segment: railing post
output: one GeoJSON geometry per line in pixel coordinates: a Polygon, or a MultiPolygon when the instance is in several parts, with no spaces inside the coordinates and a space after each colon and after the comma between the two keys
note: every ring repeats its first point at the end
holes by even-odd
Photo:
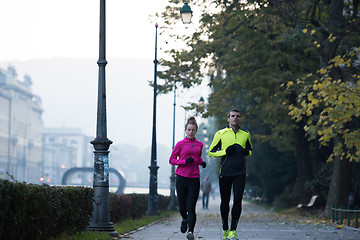
{"type": "Polygon", "coordinates": [[[336,222],[335,221],[335,205],[333,205],[332,208],[332,223],[336,222]]]}
{"type": "MultiPolygon", "coordinates": [[[[351,211],[347,211],[347,220],[348,224],[346,225],[350,226],[350,221],[351,211]]],[[[352,209],[347,209],[350,210],[352,209]]]]}
{"type": "MultiPolygon", "coordinates": [[[[359,227],[358,222],[358,211],[356,211],[355,216],[355,227],[358,228],[359,227]]],[[[358,208],[356,205],[355,210],[358,210],[358,208]]]]}
{"type": "Polygon", "coordinates": [[[338,221],[338,210],[336,204],[335,206],[335,218],[336,224],[338,221]]]}
{"type": "Polygon", "coordinates": [[[340,205],[340,224],[343,224],[343,210],[342,212],[343,208],[342,210],[342,205],[340,205]]]}

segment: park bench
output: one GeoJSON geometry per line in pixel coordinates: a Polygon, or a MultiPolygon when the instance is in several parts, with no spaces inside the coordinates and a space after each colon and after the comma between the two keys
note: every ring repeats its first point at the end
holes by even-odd
{"type": "Polygon", "coordinates": [[[309,211],[313,209],[316,201],[318,199],[318,195],[313,195],[308,204],[298,204],[297,208],[305,211],[309,211]]]}

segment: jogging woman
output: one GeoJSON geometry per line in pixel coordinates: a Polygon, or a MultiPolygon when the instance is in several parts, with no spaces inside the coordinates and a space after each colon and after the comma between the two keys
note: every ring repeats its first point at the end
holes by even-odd
{"type": "Polygon", "coordinates": [[[177,143],[174,148],[170,157],[169,162],[172,165],[177,165],[177,168],[175,172],[176,176],[176,188],[179,205],[179,211],[182,218],[180,229],[182,233],[186,233],[188,231],[186,236],[188,240],[194,240],[194,231],[196,220],[196,203],[198,199],[200,187],[200,183],[199,164],[205,169],[206,164],[201,157],[203,147],[203,143],[195,139],[195,136],[198,129],[197,123],[194,117],[190,117],[185,124],[185,138],[177,143]]]}

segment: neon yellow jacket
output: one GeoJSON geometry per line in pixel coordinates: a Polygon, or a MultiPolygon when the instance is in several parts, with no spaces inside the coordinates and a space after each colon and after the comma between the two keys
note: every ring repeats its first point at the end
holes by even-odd
{"type": "Polygon", "coordinates": [[[240,129],[235,133],[232,128],[227,127],[216,132],[213,140],[210,146],[208,153],[210,157],[221,157],[220,168],[220,176],[235,176],[241,174],[246,174],[246,165],[245,158],[248,150],[248,156],[252,156],[252,144],[250,139],[250,135],[249,131],[240,129]],[[226,154],[226,149],[230,146],[236,144],[236,149],[234,153],[228,156],[226,154]]]}

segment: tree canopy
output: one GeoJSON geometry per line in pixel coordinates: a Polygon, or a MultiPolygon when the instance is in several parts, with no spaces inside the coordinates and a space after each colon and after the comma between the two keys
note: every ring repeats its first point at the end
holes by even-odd
{"type": "MultiPolygon", "coordinates": [[[[360,96],[359,69],[360,61],[359,42],[360,36],[359,1],[330,0],[324,1],[314,0],[285,1],[275,0],[265,1],[217,0],[194,0],[189,3],[202,13],[198,29],[189,37],[183,37],[187,48],[169,51],[170,59],[160,61],[165,70],[158,74],[166,82],[159,88],[165,93],[171,90],[175,82],[179,82],[184,88],[189,88],[207,79],[212,90],[204,109],[194,103],[189,106],[202,111],[203,117],[215,117],[219,127],[231,106],[237,106],[245,118],[244,125],[251,130],[254,143],[253,167],[263,166],[265,171],[284,175],[282,180],[272,177],[271,181],[282,188],[275,193],[279,194],[292,184],[300,191],[287,195],[298,195],[292,201],[302,199],[310,193],[306,187],[326,165],[326,160],[330,161],[337,156],[348,162],[360,160],[359,113],[360,96]],[[290,176],[285,173],[295,173],[290,176]]],[[[178,11],[182,2],[172,0],[162,16],[167,24],[174,24],[171,18],[178,19],[178,11]]],[[[250,177],[268,193],[268,198],[272,200],[275,196],[270,196],[272,186],[265,186],[265,177],[268,173],[259,174],[249,168],[250,177]]],[[[352,190],[348,186],[347,193],[352,190]]]]}

